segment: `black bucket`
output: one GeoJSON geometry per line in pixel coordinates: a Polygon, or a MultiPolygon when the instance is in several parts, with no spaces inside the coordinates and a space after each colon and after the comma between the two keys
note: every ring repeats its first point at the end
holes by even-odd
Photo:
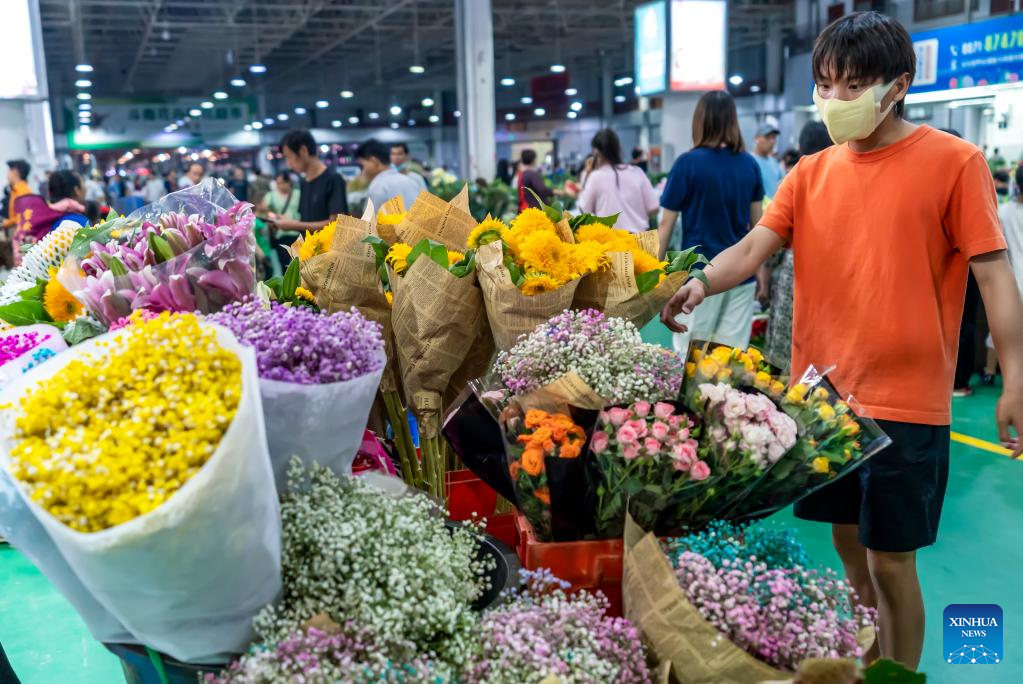
{"type": "MultiPolygon", "coordinates": [[[[187,664],[138,645],[116,644],[103,644],[106,648],[120,659],[127,684],[197,684],[200,674],[220,672],[227,664],[187,664]]],[[[520,563],[514,551],[497,539],[486,534],[481,543],[477,558],[489,557],[494,559],[495,566],[490,573],[490,589],[478,598],[472,608],[479,612],[497,604],[503,591],[518,587],[520,563]]],[[[451,528],[461,523],[449,522],[451,528]]]]}

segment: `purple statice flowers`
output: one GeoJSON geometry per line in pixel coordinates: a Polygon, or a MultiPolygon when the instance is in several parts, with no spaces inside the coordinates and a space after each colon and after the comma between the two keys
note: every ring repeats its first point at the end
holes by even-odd
{"type": "Polygon", "coordinates": [[[222,311],[207,318],[212,322],[220,324],[231,330],[241,342],[255,349],[260,378],[300,384],[326,384],[347,381],[381,369],[385,361],[383,340],[379,324],[368,320],[355,308],[350,311],[331,314],[316,312],[306,307],[291,307],[272,301],[267,308],[256,296],[229,305],[222,311]]]}
{"type": "Polygon", "coordinates": [[[525,588],[512,596],[510,601],[484,614],[479,628],[480,654],[474,661],[466,679],[470,682],[539,682],[551,676],[580,684],[614,682],[621,684],[645,684],[650,678],[638,632],[628,620],[606,616],[607,600],[603,596],[580,592],[570,596],[565,593],[569,586],[542,570],[534,573],[524,572],[525,588]]]}
{"type": "Polygon", "coordinates": [[[598,394],[611,405],[630,404],[640,400],[653,402],[677,398],[684,375],[684,360],[677,355],[657,345],[644,343],[637,328],[631,323],[621,318],[607,317],[601,312],[591,309],[579,311],[566,310],[538,327],[528,335],[521,337],[512,349],[499,355],[494,370],[513,394],[520,395],[534,391],[556,380],[569,371],[574,371],[598,394]]]}

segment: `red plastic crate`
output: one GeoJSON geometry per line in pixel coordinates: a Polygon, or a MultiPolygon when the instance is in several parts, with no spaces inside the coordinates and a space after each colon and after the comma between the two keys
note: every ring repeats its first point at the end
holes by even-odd
{"type": "Polygon", "coordinates": [[[447,472],[446,477],[446,484],[448,499],[449,519],[457,521],[469,520],[475,517],[484,517],[489,520],[494,517],[498,494],[468,469],[447,472]]]}
{"type": "Polygon", "coordinates": [[[557,577],[569,583],[572,590],[601,591],[610,601],[609,613],[614,616],[622,616],[623,539],[567,542],[540,542],[536,540],[533,529],[523,515],[515,514],[515,548],[523,567],[528,570],[548,569],[557,577]]]}

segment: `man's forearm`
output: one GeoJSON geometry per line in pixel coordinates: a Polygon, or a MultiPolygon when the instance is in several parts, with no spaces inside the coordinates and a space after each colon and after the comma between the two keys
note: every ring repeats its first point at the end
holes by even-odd
{"type": "Polygon", "coordinates": [[[1006,387],[1023,390],[1023,303],[1012,271],[1004,251],[976,257],[971,263],[983,300],[986,314],[1006,387]]]}
{"type": "Polygon", "coordinates": [[[755,275],[768,257],[784,244],[781,238],[770,230],[758,225],[741,241],[720,253],[702,270],[710,284],[707,294],[712,295],[730,290],[755,275]]]}

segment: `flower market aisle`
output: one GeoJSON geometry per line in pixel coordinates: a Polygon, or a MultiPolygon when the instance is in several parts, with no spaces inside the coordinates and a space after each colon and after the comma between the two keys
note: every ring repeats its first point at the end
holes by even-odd
{"type": "MultiPolygon", "coordinates": [[[[927,599],[927,637],[921,669],[937,684],[959,684],[962,673],[941,661],[941,614],[947,604],[960,602],[1000,604],[1008,621],[1006,645],[1023,643],[1015,616],[1023,615],[1023,595],[1016,590],[1012,575],[1023,563],[1023,531],[1014,523],[1023,512],[1018,493],[1023,490],[1023,465],[974,447],[953,441],[951,477],[939,545],[920,554],[920,569],[927,599]]],[[[79,684],[110,684],[122,680],[117,660],[89,635],[78,615],[29,561],[11,547],[0,547],[0,640],[24,684],[51,684],[55,682],[75,682],[79,684]]],[[[994,390],[980,389],[972,398],[954,401],[954,431],[987,441],[996,438],[990,420],[997,395],[994,390]]],[[[796,521],[787,511],[772,517],[771,524],[793,524],[814,560],[839,568],[838,561],[831,547],[829,533],[824,526],[796,521]]],[[[971,669],[971,683],[1023,681],[1023,660],[1012,652],[1001,665],[971,669]]]]}

